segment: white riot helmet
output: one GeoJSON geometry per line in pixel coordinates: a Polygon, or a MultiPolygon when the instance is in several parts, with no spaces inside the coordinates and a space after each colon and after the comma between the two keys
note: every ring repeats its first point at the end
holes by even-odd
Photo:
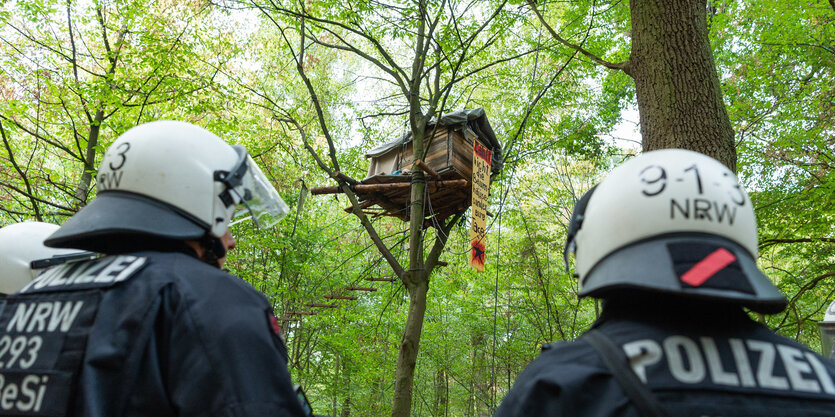
{"type": "Polygon", "coordinates": [[[90,252],[67,249],[55,249],[44,246],[43,241],[58,229],[57,225],[39,222],[24,222],[10,225],[0,228],[0,294],[8,295],[16,292],[33,280],[43,269],[69,261],[92,258],[94,254],[90,252]]]}
{"type": "Polygon", "coordinates": [[[818,326],[821,339],[821,354],[827,358],[835,360],[835,301],[833,301],[826,310],[823,322],[818,322],[818,326]]]}
{"type": "MultiPolygon", "coordinates": [[[[124,239],[150,237],[177,240],[199,239],[207,236],[215,241],[225,234],[238,206],[242,204],[257,226],[272,226],[288,213],[288,207],[243,147],[238,145],[231,146],[209,131],[189,123],[174,121],[157,121],[137,126],[122,134],[108,149],[101,162],[97,175],[97,196],[92,202],[69,220],[45,242],[48,246],[77,248],[108,253],[124,239]]],[[[223,246],[215,244],[213,250],[223,246]]]]}
{"type": "Polygon", "coordinates": [[[645,153],[616,167],[607,178],[581,198],[575,206],[565,250],[567,265],[569,252],[574,252],[576,269],[580,282],[580,296],[606,298],[619,290],[631,288],[721,300],[738,304],[763,313],[777,313],[786,307],[786,298],[756,266],[758,249],[756,222],[751,201],[733,173],[718,161],[699,153],[677,149],[667,149],[645,153]]]}

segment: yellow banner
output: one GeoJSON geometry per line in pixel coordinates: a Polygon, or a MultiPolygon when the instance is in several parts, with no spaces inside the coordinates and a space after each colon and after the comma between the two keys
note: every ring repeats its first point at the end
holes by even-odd
{"type": "Polygon", "coordinates": [[[472,199],[472,213],[470,233],[471,248],[470,257],[470,265],[479,272],[483,272],[485,261],[485,246],[486,220],[490,181],[491,151],[481,144],[478,140],[473,140],[473,147],[472,199]]]}

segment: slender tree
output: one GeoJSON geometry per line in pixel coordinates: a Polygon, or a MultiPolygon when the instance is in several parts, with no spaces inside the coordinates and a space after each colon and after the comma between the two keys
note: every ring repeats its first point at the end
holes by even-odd
{"type": "Polygon", "coordinates": [[[447,111],[451,95],[464,80],[496,65],[531,53],[533,49],[503,51],[500,47],[507,26],[513,17],[505,13],[506,2],[460,2],[444,0],[421,0],[386,6],[374,1],[335,5],[328,2],[305,3],[251,2],[280,31],[296,62],[297,71],[307,88],[319,122],[319,129],[328,146],[327,158],[320,157],[301,125],[288,118],[284,118],[299,130],[308,149],[320,168],[336,181],[351,203],[353,211],[385,260],[409,292],[409,307],[398,356],[393,399],[392,416],[409,416],[412,402],[412,387],[427,303],[430,277],[437,264],[451,229],[461,218],[460,213],[436,226],[434,241],[428,253],[424,251],[425,225],[424,209],[426,185],[423,171],[414,167],[410,192],[408,258],[404,265],[391,251],[361,208],[350,186],[356,183],[341,167],[325,103],[308,74],[308,64],[317,49],[328,49],[346,52],[360,59],[379,76],[380,84],[389,86],[396,98],[380,115],[399,115],[407,117],[415,160],[422,159],[429,144],[425,142],[427,123],[447,111]]]}

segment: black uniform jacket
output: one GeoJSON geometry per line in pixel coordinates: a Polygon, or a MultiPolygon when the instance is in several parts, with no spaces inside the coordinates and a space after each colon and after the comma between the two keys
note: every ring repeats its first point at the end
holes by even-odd
{"type": "Polygon", "coordinates": [[[286,362],[286,349],[276,332],[277,324],[266,298],[241,280],[183,253],[138,252],[56,267],[46,272],[21,292],[8,298],[0,319],[0,415],[145,416],[296,416],[303,414],[292,388],[286,362]]]}
{"type": "MultiPolygon", "coordinates": [[[[705,311],[710,305],[695,309],[682,306],[674,311],[659,309],[604,308],[604,313],[595,326],[612,340],[628,357],[632,369],[649,387],[670,417],[706,417],[835,416],[835,365],[801,345],[774,333],[751,319],[739,307],[717,306],[715,311],[705,311]]],[[[577,341],[546,345],[540,355],[523,371],[497,411],[496,416],[635,416],[639,414],[593,348],[581,338],[577,341]]]]}

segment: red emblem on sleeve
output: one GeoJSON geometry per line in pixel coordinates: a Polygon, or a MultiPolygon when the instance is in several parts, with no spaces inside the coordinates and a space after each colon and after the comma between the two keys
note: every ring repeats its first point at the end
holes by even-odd
{"type": "Polygon", "coordinates": [[[277,336],[281,338],[281,326],[278,320],[273,313],[269,312],[268,315],[271,327],[273,331],[277,336]]]}

